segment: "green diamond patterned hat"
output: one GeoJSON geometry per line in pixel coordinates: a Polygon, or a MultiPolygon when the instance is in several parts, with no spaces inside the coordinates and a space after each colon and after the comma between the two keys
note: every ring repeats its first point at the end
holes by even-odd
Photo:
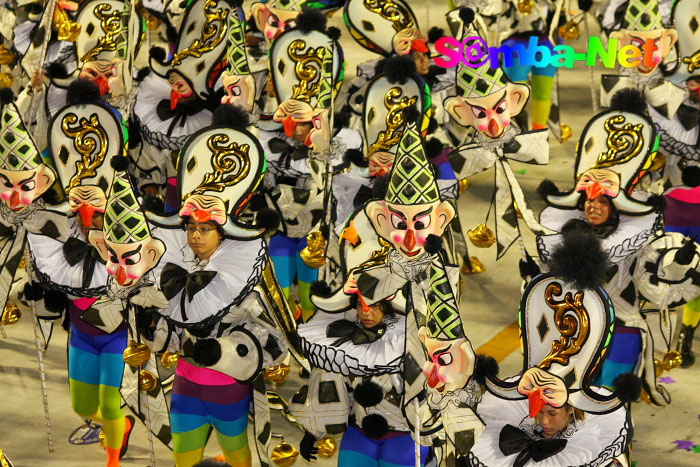
{"type": "MultiPolygon", "coordinates": [[[[503,70],[498,66],[492,69],[490,58],[486,58],[484,63],[477,67],[468,67],[461,60],[456,73],[457,95],[467,98],[476,98],[488,96],[505,88],[509,81],[503,70]]],[[[463,40],[468,33],[470,37],[478,37],[472,29],[468,28],[464,28],[463,40]]],[[[471,51],[473,47],[466,47],[464,48],[471,51]]],[[[480,39],[485,44],[486,40],[480,39]]],[[[473,38],[472,42],[478,41],[473,38]]],[[[477,60],[474,64],[479,63],[477,60]]]]}
{"type": "Polygon", "coordinates": [[[458,306],[446,270],[440,260],[436,258],[432,261],[430,269],[430,291],[428,295],[428,311],[426,319],[426,325],[429,337],[434,339],[443,340],[453,340],[465,337],[458,306]]]}
{"type": "Polygon", "coordinates": [[[30,133],[28,132],[18,109],[14,103],[9,103],[3,106],[2,111],[0,125],[0,169],[14,171],[29,170],[34,169],[43,164],[42,158],[37,146],[30,133]]]}
{"type": "Polygon", "coordinates": [[[332,100],[333,63],[333,42],[331,42],[330,47],[326,47],[324,53],[321,70],[321,78],[319,84],[318,99],[316,107],[318,109],[331,109],[332,100]]]}
{"type": "Polygon", "coordinates": [[[111,188],[108,197],[106,210],[104,216],[104,224],[103,228],[105,239],[116,244],[122,244],[139,242],[151,237],[149,225],[136,197],[127,173],[122,171],[115,173],[111,188]]]}
{"type": "Polygon", "coordinates": [[[659,29],[663,29],[662,17],[660,12],[659,5],[657,0],[631,0],[628,4],[626,9],[622,25],[622,29],[644,31],[659,29]]]}
{"type": "Polygon", "coordinates": [[[428,204],[440,201],[439,191],[432,166],[427,158],[420,135],[416,127],[415,122],[411,122],[404,131],[397,149],[395,162],[391,172],[389,185],[385,201],[394,204],[407,205],[428,204]]]}
{"type": "Polygon", "coordinates": [[[245,44],[245,23],[241,16],[242,10],[240,6],[235,6],[229,14],[228,33],[229,46],[227,52],[226,58],[229,69],[229,74],[236,75],[245,75],[250,74],[250,70],[247,58],[247,54],[245,44]]]}

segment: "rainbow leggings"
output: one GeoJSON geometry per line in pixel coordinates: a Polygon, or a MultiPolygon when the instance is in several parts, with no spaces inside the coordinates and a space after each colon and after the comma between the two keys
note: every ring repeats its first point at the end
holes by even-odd
{"type": "Polygon", "coordinates": [[[227,463],[233,467],[251,466],[251,454],[248,444],[247,429],[249,408],[252,397],[252,386],[241,384],[231,377],[210,369],[196,367],[180,359],[177,366],[172,395],[170,413],[175,463],[177,467],[190,467],[202,461],[211,426],[215,429],[217,438],[227,463]]]}
{"type": "MultiPolygon", "coordinates": [[[[369,467],[415,467],[415,443],[409,433],[401,434],[397,436],[376,440],[368,437],[359,429],[351,424],[342,438],[338,460],[338,467],[352,467],[356,466],[369,467]]],[[[425,446],[420,446],[421,465],[424,465],[428,455],[429,448],[425,446]]]]}
{"type": "Polygon", "coordinates": [[[291,238],[278,233],[270,238],[269,247],[270,254],[273,261],[277,278],[281,287],[283,288],[286,298],[289,299],[290,289],[296,276],[298,280],[299,294],[304,321],[308,320],[315,309],[309,298],[310,286],[318,277],[318,270],[308,267],[299,254],[308,245],[306,237],[296,238],[291,238]]]}
{"type": "Polygon", "coordinates": [[[123,411],[121,404],[120,388],[124,369],[123,353],[127,342],[127,329],[110,334],[96,336],[80,331],[72,324],[69,345],[69,381],[73,409],[81,416],[103,424],[106,446],[115,449],[120,449],[123,441],[125,424],[123,411]]]}
{"type": "Polygon", "coordinates": [[[638,328],[615,325],[609,352],[603,363],[602,370],[593,385],[614,390],[613,383],[614,379],[620,374],[634,371],[642,351],[642,337],[638,328]]]}

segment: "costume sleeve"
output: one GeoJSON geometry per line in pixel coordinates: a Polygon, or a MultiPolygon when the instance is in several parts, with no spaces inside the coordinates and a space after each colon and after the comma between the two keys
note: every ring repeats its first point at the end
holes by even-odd
{"type": "Polygon", "coordinates": [[[318,439],[328,434],[338,434],[346,431],[349,417],[353,404],[353,400],[351,394],[348,390],[346,378],[339,374],[328,372],[318,368],[312,368],[308,383],[300,388],[292,398],[289,407],[297,422],[318,439]]]}

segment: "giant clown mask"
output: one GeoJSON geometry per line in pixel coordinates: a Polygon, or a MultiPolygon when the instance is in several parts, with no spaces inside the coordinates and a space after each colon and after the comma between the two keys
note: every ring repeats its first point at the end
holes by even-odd
{"type": "Polygon", "coordinates": [[[226,57],[228,68],[222,75],[222,82],[226,95],[222,97],[221,103],[235,105],[243,108],[249,113],[253,111],[256,94],[256,83],[250,71],[245,44],[245,23],[242,19],[242,8],[234,7],[229,16],[228,33],[229,45],[226,57]]]}
{"type": "Polygon", "coordinates": [[[265,3],[259,2],[251,5],[251,14],[255,21],[258,30],[262,31],[268,45],[272,43],[281,33],[296,26],[296,19],[305,4],[308,0],[270,0],[265,3]]]}

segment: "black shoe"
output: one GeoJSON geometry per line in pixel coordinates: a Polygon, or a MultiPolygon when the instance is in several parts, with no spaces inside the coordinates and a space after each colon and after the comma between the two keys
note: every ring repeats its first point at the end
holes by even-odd
{"type": "Polygon", "coordinates": [[[679,341],[678,348],[681,355],[682,362],[681,363],[681,368],[688,368],[694,365],[695,361],[695,357],[692,348],[692,343],[695,330],[695,327],[683,325],[679,337],[679,341]]]}

